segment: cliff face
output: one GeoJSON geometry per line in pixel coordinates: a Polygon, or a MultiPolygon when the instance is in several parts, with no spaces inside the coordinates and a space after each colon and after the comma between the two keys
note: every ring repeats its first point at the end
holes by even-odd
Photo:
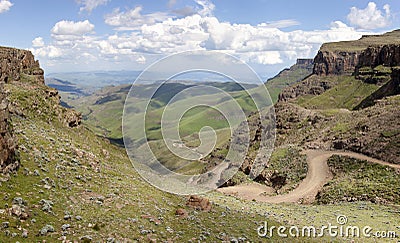
{"type": "Polygon", "coordinates": [[[10,117],[8,109],[8,102],[6,98],[6,95],[4,91],[3,82],[0,82],[0,172],[5,174],[14,170],[18,168],[19,162],[15,160],[15,154],[16,142],[13,136],[12,132],[12,128],[10,124],[10,117]]]}
{"type": "Polygon", "coordinates": [[[0,47],[0,173],[7,174],[15,170],[20,166],[16,154],[17,141],[14,139],[11,119],[13,115],[29,119],[33,117],[42,116],[50,121],[57,120],[66,126],[73,127],[80,125],[81,121],[81,114],[72,110],[61,107],[60,102],[60,97],[57,90],[46,86],[44,82],[44,72],[40,67],[39,62],[35,60],[33,55],[30,51],[4,47],[0,47]]]}
{"type": "Polygon", "coordinates": [[[357,68],[367,66],[371,67],[375,67],[381,65],[391,67],[396,66],[400,66],[400,45],[394,45],[372,46],[369,47],[360,53],[357,68]]]}
{"type": "Polygon", "coordinates": [[[314,61],[313,59],[301,58],[300,58],[296,60],[296,65],[307,68],[308,66],[313,65],[313,61],[314,61]]]}
{"type": "Polygon", "coordinates": [[[322,76],[331,75],[336,75],[351,74],[358,63],[360,52],[355,52],[333,51],[324,51],[320,50],[314,59],[314,63],[313,74],[322,76]]]}
{"type": "MultiPolygon", "coordinates": [[[[391,69],[400,65],[400,30],[396,30],[382,35],[368,36],[363,36],[360,40],[329,43],[323,44],[314,59],[313,74],[302,81],[283,90],[279,97],[279,101],[288,101],[303,95],[319,95],[337,84],[335,78],[326,76],[332,76],[353,75],[358,79],[365,83],[375,84],[381,86],[394,79],[397,71],[393,77],[391,69]]],[[[381,93],[376,97],[384,98],[381,93]]]]}
{"type": "Polygon", "coordinates": [[[35,60],[33,55],[30,51],[4,47],[0,47],[0,81],[7,83],[14,81],[21,81],[21,75],[29,75],[35,79],[39,84],[44,84],[44,80],[43,71],[40,67],[39,62],[35,60]]]}
{"type": "Polygon", "coordinates": [[[318,53],[314,59],[314,63],[313,74],[325,76],[328,75],[333,75],[352,74],[356,68],[365,66],[374,67],[379,65],[392,66],[398,66],[400,63],[400,29],[380,35],[375,35],[363,36],[360,40],[328,43],[322,45],[318,53]]]}

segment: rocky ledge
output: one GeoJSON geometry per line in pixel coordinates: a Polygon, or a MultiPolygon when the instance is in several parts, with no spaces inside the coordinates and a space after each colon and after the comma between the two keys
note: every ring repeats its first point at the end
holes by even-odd
{"type": "Polygon", "coordinates": [[[37,83],[44,84],[44,71],[40,67],[39,62],[34,58],[33,54],[29,51],[6,47],[0,47],[0,81],[7,83],[11,81],[20,81],[22,75],[31,75],[35,79],[37,83]]]}

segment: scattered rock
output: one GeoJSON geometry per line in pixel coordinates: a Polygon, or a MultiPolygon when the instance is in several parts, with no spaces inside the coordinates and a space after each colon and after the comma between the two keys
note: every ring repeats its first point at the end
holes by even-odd
{"type": "Polygon", "coordinates": [[[88,235],[80,237],[80,240],[84,243],[91,242],[92,241],[92,237],[88,235]]]}
{"type": "Polygon", "coordinates": [[[26,220],[29,216],[25,211],[26,210],[22,207],[18,205],[12,205],[12,206],[9,210],[10,214],[13,216],[15,216],[22,220],[26,220]]]}
{"type": "Polygon", "coordinates": [[[115,238],[110,237],[106,239],[108,240],[105,242],[110,243],[115,243],[116,242],[115,238]]]}
{"type": "Polygon", "coordinates": [[[64,231],[68,230],[71,226],[70,224],[63,224],[61,227],[62,231],[64,231]]]}
{"type": "Polygon", "coordinates": [[[2,226],[4,229],[9,228],[10,223],[7,221],[5,222],[4,223],[3,221],[2,226]]]}
{"type": "Polygon", "coordinates": [[[202,198],[198,196],[194,195],[192,195],[188,200],[186,204],[186,205],[191,207],[197,210],[207,211],[205,212],[207,212],[211,210],[212,206],[209,200],[205,198],[202,198]]]}
{"type": "Polygon", "coordinates": [[[28,230],[24,229],[21,235],[23,239],[24,238],[27,238],[28,236],[28,230]]]}
{"type": "Polygon", "coordinates": [[[39,203],[41,206],[42,204],[42,211],[49,213],[53,212],[52,211],[52,207],[54,204],[51,200],[41,199],[39,203]]]}
{"type": "Polygon", "coordinates": [[[26,205],[26,202],[20,197],[16,197],[12,200],[12,204],[13,204],[17,205],[22,206],[26,205]]]}
{"type": "Polygon", "coordinates": [[[178,209],[177,209],[175,214],[182,218],[186,218],[188,215],[187,211],[185,209],[181,208],[180,208],[178,209]]]}
{"type": "Polygon", "coordinates": [[[51,233],[55,231],[53,226],[51,225],[45,225],[40,231],[40,235],[44,236],[48,234],[49,233],[51,233]]]}

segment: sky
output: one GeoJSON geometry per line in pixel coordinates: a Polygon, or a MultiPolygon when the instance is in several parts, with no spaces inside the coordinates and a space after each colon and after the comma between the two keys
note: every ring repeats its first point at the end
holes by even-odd
{"type": "Polygon", "coordinates": [[[364,34],[377,34],[400,28],[400,4],[398,0],[371,1],[357,0],[316,1],[306,0],[299,1],[291,0],[254,0],[250,1],[236,0],[159,0],[155,1],[121,0],[39,0],[32,1],[20,0],[0,0],[0,45],[28,49],[32,51],[46,73],[59,72],[129,70],[142,70],[161,58],[176,53],[193,50],[206,50],[219,51],[230,54],[246,62],[261,76],[273,75],[283,68],[291,65],[299,58],[313,58],[323,42],[359,39],[364,34]]]}

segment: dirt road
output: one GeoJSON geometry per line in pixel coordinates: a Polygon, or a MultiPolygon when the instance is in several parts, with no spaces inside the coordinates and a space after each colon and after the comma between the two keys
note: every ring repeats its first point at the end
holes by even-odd
{"type": "Polygon", "coordinates": [[[287,194],[272,196],[268,196],[273,190],[272,188],[255,183],[222,188],[218,189],[218,191],[244,199],[273,203],[279,203],[290,202],[288,203],[299,202],[310,203],[314,201],[315,197],[324,184],[332,178],[327,162],[328,158],[335,154],[352,157],[358,159],[365,160],[369,162],[389,166],[395,168],[400,169],[400,165],[393,164],[353,152],[335,151],[309,150],[303,152],[307,155],[308,171],[306,178],[301,182],[297,188],[287,194]]]}

